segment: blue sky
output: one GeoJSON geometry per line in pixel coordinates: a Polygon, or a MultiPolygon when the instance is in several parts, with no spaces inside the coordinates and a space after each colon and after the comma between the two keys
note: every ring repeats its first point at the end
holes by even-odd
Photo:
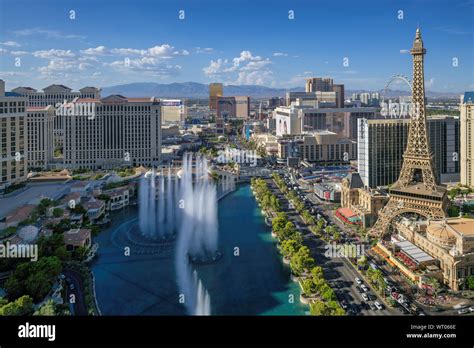
{"type": "Polygon", "coordinates": [[[132,82],[157,82],[162,83],[192,81],[206,83],[216,81],[232,84],[260,84],[273,87],[288,87],[303,86],[305,77],[330,76],[350,89],[381,89],[394,74],[411,75],[411,56],[405,52],[411,47],[416,27],[420,26],[428,53],[425,57],[425,79],[428,90],[446,92],[460,92],[474,89],[474,0],[345,1],[313,0],[105,0],[0,0],[0,78],[6,80],[8,89],[21,85],[41,88],[53,83],[62,83],[74,88],[92,85],[101,87],[132,82]],[[184,20],[179,19],[179,10],[184,10],[184,20]],[[290,9],[294,12],[294,19],[288,19],[290,9]],[[70,19],[70,10],[75,11],[75,19],[70,19]],[[348,58],[348,66],[343,66],[344,58],[348,58]],[[456,58],[459,66],[452,66],[456,58]]]}

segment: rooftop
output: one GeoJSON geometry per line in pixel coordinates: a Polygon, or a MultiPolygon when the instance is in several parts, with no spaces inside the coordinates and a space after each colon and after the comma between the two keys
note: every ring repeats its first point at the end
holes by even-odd
{"type": "Polygon", "coordinates": [[[73,242],[81,242],[88,238],[90,238],[91,233],[89,229],[71,229],[71,230],[64,232],[63,237],[64,235],[64,242],[67,244],[73,242]]]}
{"type": "Polygon", "coordinates": [[[474,91],[469,91],[464,93],[463,103],[474,103],[474,91]]]}
{"type": "Polygon", "coordinates": [[[418,263],[430,261],[434,260],[434,258],[429,255],[421,249],[409,241],[405,240],[406,241],[402,241],[394,243],[396,245],[407,255],[416,262],[418,263]]]}

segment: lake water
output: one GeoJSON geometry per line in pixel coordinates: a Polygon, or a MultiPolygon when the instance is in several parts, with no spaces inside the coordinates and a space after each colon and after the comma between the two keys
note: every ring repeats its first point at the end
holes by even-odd
{"type": "MultiPolygon", "coordinates": [[[[308,307],[299,303],[300,290],[298,284],[289,280],[289,268],[282,263],[276,247],[276,240],[273,239],[256,202],[249,185],[241,185],[235,191],[219,201],[219,243],[223,258],[214,264],[196,266],[197,271],[211,298],[211,310],[213,315],[304,315],[308,307]]],[[[114,214],[112,226],[98,236],[95,240],[100,246],[92,268],[95,277],[97,298],[102,315],[186,315],[184,305],[179,303],[179,292],[176,283],[174,261],[174,250],[170,249],[158,255],[138,255],[132,246],[128,257],[124,255],[125,242],[123,237],[131,226],[137,223],[137,207],[130,207],[114,214]]]]}

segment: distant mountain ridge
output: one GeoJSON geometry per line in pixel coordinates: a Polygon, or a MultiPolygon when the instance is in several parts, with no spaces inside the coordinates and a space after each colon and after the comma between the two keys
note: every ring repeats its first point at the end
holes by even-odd
{"type": "MultiPolygon", "coordinates": [[[[106,96],[112,94],[120,94],[129,97],[138,97],[153,96],[161,98],[208,98],[209,94],[208,84],[193,82],[174,83],[164,84],[149,82],[139,82],[112,86],[102,88],[102,96],[106,96]]],[[[304,91],[305,87],[299,87],[286,89],[282,88],[274,88],[258,85],[224,85],[224,96],[247,95],[256,98],[283,97],[286,92],[300,91],[304,91]]],[[[435,98],[446,97],[457,97],[462,93],[447,93],[426,91],[427,97],[435,98]]],[[[388,90],[386,97],[392,97],[412,94],[408,91],[394,90],[388,90]]],[[[378,92],[383,96],[384,90],[373,91],[361,90],[346,90],[345,93],[346,98],[351,96],[352,93],[374,92],[378,92]]]]}

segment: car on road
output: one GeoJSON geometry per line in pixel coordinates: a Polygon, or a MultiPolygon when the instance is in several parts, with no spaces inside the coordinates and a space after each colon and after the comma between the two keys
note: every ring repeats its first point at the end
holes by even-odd
{"type": "Polygon", "coordinates": [[[367,310],[371,308],[370,307],[367,302],[363,301],[361,301],[360,305],[363,310],[367,310]]]}
{"type": "Polygon", "coordinates": [[[381,304],[377,301],[374,302],[375,307],[379,310],[383,310],[384,308],[382,304],[381,304]]]}
{"type": "Polygon", "coordinates": [[[377,299],[375,295],[369,292],[366,293],[369,300],[373,300],[372,301],[377,299]]]}
{"type": "Polygon", "coordinates": [[[372,309],[373,311],[377,310],[377,307],[373,304],[375,303],[370,302],[368,303],[371,311],[372,309]]]}
{"type": "Polygon", "coordinates": [[[470,312],[468,308],[461,308],[456,312],[461,315],[466,314],[470,312]]]}
{"type": "Polygon", "coordinates": [[[361,285],[362,283],[362,281],[357,277],[356,276],[355,281],[358,285],[361,285]]]}
{"type": "Polygon", "coordinates": [[[340,303],[341,307],[345,310],[348,308],[348,304],[346,300],[342,300],[340,303]]]}
{"type": "Polygon", "coordinates": [[[365,300],[363,301],[369,301],[369,299],[366,293],[364,293],[360,296],[365,300]]]}
{"type": "Polygon", "coordinates": [[[361,287],[364,292],[368,292],[369,291],[368,287],[364,284],[361,284],[361,287]]]}
{"type": "Polygon", "coordinates": [[[405,308],[403,306],[399,306],[397,307],[398,311],[399,311],[403,314],[409,314],[409,311],[405,308]]]}
{"type": "Polygon", "coordinates": [[[470,306],[469,309],[470,312],[474,312],[474,306],[470,306]]]}

